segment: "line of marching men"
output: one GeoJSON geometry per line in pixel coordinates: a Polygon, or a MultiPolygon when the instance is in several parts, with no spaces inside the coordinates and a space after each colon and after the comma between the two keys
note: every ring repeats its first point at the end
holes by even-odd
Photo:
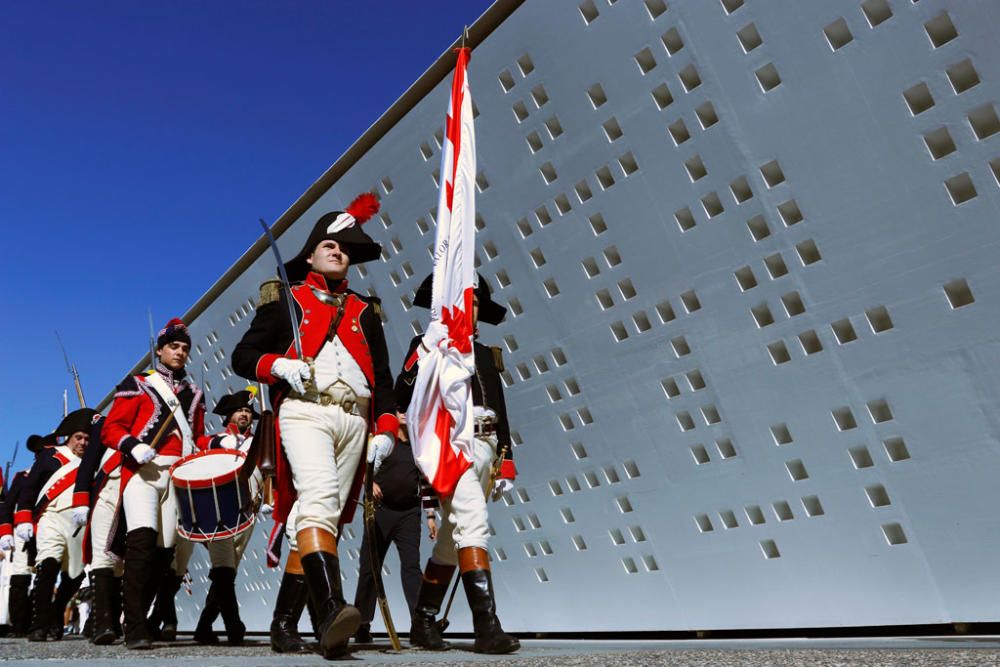
{"type": "MultiPolygon", "coordinates": [[[[351,520],[366,473],[374,475],[394,451],[404,413],[422,366],[442,363],[457,351],[473,352],[472,391],[474,414],[465,416],[471,445],[460,453],[447,444],[451,417],[441,412],[436,427],[443,447],[420,467],[437,471],[431,477],[440,499],[441,525],[411,613],[410,644],[433,650],[447,650],[437,618],[456,568],[472,611],[477,652],[508,653],[519,649],[518,639],[504,632],[497,617],[488,546],[487,502],[510,490],[515,474],[498,358],[476,339],[479,321],[497,325],[506,314],[482,280],[466,294],[465,312],[449,312],[450,324],[435,323],[412,341],[400,378],[393,381],[377,298],[348,290],[347,268],[379,258],[382,248],[360,228],[379,208],[373,195],[362,195],[346,209],[320,216],[300,253],[284,266],[291,288],[271,280],[262,286],[255,318],[231,356],[234,371],[248,380],[268,384],[275,417],[275,503],[268,555],[271,566],[280,563],[280,543],[287,538],[289,549],[271,626],[271,646],[280,653],[312,650],[296,631],[300,614],[308,603],[320,654],[340,658],[363,623],[359,610],[344,600],[337,546],[342,526],[351,520]]],[[[37,642],[60,635],[62,609],[82,580],[84,563],[88,561],[94,589],[93,643],[107,645],[123,633],[128,649],[144,649],[177,633],[173,603],[192,546],[178,539],[178,499],[171,482],[171,468],[202,450],[247,448],[254,413],[250,391],[228,396],[214,410],[228,419],[224,433],[204,435],[204,397],[185,372],[191,341],[185,324],[174,318],[158,333],[155,369],[120,383],[107,417],[84,409],[67,416],[52,438],[32,440],[37,459],[29,472],[17,474],[0,515],[0,548],[13,552],[16,573],[11,585],[11,605],[24,629],[31,549],[35,568],[34,606],[27,638],[37,642]]],[[[194,639],[206,643],[218,641],[211,624],[221,613],[229,642],[241,643],[244,632],[234,588],[236,568],[250,533],[210,543],[211,583],[194,639]]],[[[430,308],[432,284],[429,276],[416,292],[414,305],[430,308]]]]}

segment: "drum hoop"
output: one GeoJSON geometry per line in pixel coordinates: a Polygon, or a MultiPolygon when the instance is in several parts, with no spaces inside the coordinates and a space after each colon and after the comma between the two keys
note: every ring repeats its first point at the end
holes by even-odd
{"type": "Polygon", "coordinates": [[[178,479],[174,477],[175,470],[187,462],[208,456],[223,455],[242,457],[245,463],[246,454],[238,450],[230,449],[212,449],[192,454],[174,463],[169,470],[169,476],[175,486],[183,488],[202,489],[226,484],[237,477],[243,464],[230,471],[212,478],[195,480],[178,479]]]}
{"type": "Polygon", "coordinates": [[[193,532],[189,532],[179,526],[177,531],[179,535],[188,540],[197,543],[214,541],[224,539],[234,538],[251,527],[255,520],[252,516],[234,529],[229,529],[210,533],[206,533],[201,531],[193,532]]]}

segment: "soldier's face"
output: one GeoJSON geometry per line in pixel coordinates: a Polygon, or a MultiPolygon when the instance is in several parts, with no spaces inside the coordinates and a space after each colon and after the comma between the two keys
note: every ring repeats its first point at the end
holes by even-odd
{"type": "Polygon", "coordinates": [[[479,303],[479,299],[477,295],[473,296],[472,321],[474,327],[478,324],[479,303]]]}
{"type": "Polygon", "coordinates": [[[252,420],[252,413],[249,407],[243,407],[235,411],[230,418],[230,423],[234,424],[241,430],[245,430],[252,420]]]}
{"type": "Polygon", "coordinates": [[[165,345],[157,350],[157,356],[162,364],[171,370],[181,370],[185,365],[189,356],[190,347],[188,343],[180,341],[173,341],[165,345]]]}
{"type": "Polygon", "coordinates": [[[307,260],[313,271],[323,274],[327,278],[342,280],[346,275],[350,264],[350,260],[346,250],[335,241],[325,240],[319,244],[307,260]]]}
{"type": "Polygon", "coordinates": [[[66,443],[75,456],[81,457],[89,442],[89,434],[84,432],[74,432],[68,439],[66,443]]]}

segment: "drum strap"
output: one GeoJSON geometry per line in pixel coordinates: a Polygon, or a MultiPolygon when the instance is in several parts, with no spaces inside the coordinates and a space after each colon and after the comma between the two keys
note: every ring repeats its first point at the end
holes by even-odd
{"type": "Polygon", "coordinates": [[[152,373],[145,377],[146,382],[152,386],[162,400],[173,413],[175,422],[181,434],[183,443],[182,455],[186,456],[194,452],[194,443],[190,425],[184,412],[181,403],[162,377],[157,373],[152,373]]]}

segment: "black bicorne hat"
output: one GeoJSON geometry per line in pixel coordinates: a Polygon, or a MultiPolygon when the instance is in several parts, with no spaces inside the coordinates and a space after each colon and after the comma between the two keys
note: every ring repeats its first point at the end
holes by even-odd
{"type": "Polygon", "coordinates": [[[319,244],[325,240],[334,240],[345,249],[352,265],[360,264],[378,259],[383,248],[362,230],[361,225],[379,211],[379,201],[372,193],[362,193],[343,211],[334,211],[320,217],[298,255],[284,265],[290,282],[299,282],[305,279],[310,270],[310,266],[307,260],[319,244]]]}
{"type": "Polygon", "coordinates": [[[45,447],[53,446],[57,444],[55,433],[44,436],[33,434],[28,437],[26,443],[26,448],[33,453],[37,453],[45,447]]]}
{"type": "Polygon", "coordinates": [[[228,419],[233,413],[242,408],[250,408],[253,419],[259,419],[260,415],[255,408],[257,393],[256,387],[248,386],[246,389],[230,394],[223,396],[217,403],[213,411],[214,414],[220,415],[228,419]]]}
{"type": "Polygon", "coordinates": [[[95,416],[98,415],[97,411],[89,408],[81,408],[70,413],[64,418],[55,431],[54,435],[60,437],[67,437],[77,432],[89,433],[95,416]]]}
{"type": "MultiPolygon", "coordinates": [[[[492,299],[491,290],[482,275],[477,273],[477,284],[475,288],[475,293],[479,300],[478,321],[496,325],[503,320],[508,309],[492,299]]],[[[432,300],[432,284],[433,274],[427,276],[417,289],[414,296],[413,305],[430,309],[432,300]]]]}

